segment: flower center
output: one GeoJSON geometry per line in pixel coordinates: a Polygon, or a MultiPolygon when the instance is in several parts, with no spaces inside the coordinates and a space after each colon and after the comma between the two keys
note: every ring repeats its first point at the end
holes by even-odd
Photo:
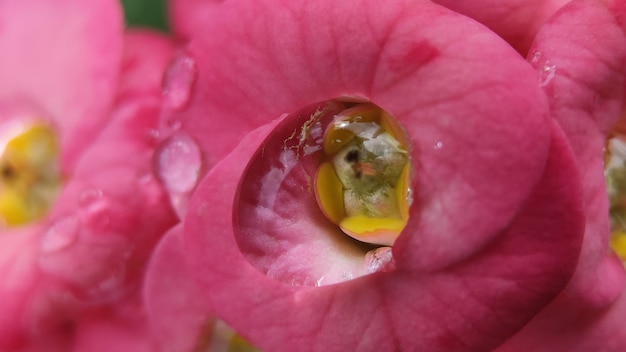
{"type": "Polygon", "coordinates": [[[408,221],[408,207],[410,200],[408,181],[409,169],[408,154],[404,145],[399,140],[403,139],[400,128],[392,117],[373,104],[362,104],[348,109],[336,115],[325,132],[323,146],[327,161],[322,163],[317,173],[315,190],[317,202],[326,217],[341,228],[344,233],[358,240],[368,243],[384,245],[392,245],[408,221]]]}
{"type": "Polygon", "coordinates": [[[8,122],[2,127],[3,131],[0,135],[0,217],[6,226],[15,226],[27,224],[42,217],[46,213],[57,194],[61,184],[58,158],[59,152],[56,137],[51,127],[40,123],[32,123],[28,124],[8,122]]]}

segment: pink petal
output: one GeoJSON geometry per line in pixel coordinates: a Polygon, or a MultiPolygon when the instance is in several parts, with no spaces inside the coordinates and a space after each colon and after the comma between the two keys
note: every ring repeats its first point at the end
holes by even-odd
{"type": "MultiPolygon", "coordinates": [[[[316,349],[336,348],[340,349],[405,350],[416,344],[429,351],[489,350],[513,333],[554,296],[566,283],[574,267],[578,253],[581,231],[579,199],[570,178],[575,175],[574,164],[567,143],[557,127],[553,125],[553,142],[544,177],[522,213],[499,237],[472,257],[445,270],[419,273],[409,262],[399,261],[397,270],[372,275],[340,284],[316,288],[291,286],[268,278],[249,264],[240,252],[233,236],[235,230],[230,215],[234,206],[236,190],[247,160],[255,153],[259,143],[274,126],[270,125],[251,134],[238,148],[211,171],[196,191],[185,223],[186,247],[205,297],[211,301],[219,316],[258,346],[266,350],[289,349],[306,346],[316,349]]],[[[410,227],[402,236],[417,239],[423,234],[410,227]]],[[[413,244],[404,250],[409,258],[417,259],[415,252],[419,245],[413,244]]],[[[320,235],[316,229],[310,229],[311,235],[320,235]]]]}
{"type": "Polygon", "coordinates": [[[213,318],[213,314],[206,301],[200,298],[201,292],[195,282],[183,248],[182,225],[174,228],[167,233],[155,250],[145,279],[144,290],[144,296],[147,310],[150,317],[151,332],[163,351],[191,351],[202,346],[203,339],[208,341],[213,318]]]}
{"type": "Polygon", "coordinates": [[[37,284],[40,275],[35,266],[36,258],[36,233],[32,231],[16,231],[12,234],[4,234],[0,239],[1,248],[0,255],[0,275],[4,278],[0,290],[2,300],[12,304],[3,304],[3,313],[0,317],[0,348],[14,349],[19,345],[21,338],[20,332],[24,328],[23,324],[17,323],[28,309],[31,298],[24,292],[34,292],[39,289],[37,284]],[[17,257],[15,253],[21,253],[17,257]]]}
{"type": "Polygon", "coordinates": [[[529,60],[537,69],[539,79],[549,99],[553,116],[563,127],[577,157],[583,182],[587,219],[587,226],[579,264],[568,294],[579,296],[589,304],[602,306],[617,298],[623,286],[623,280],[606,280],[602,270],[611,270],[613,257],[607,257],[609,229],[608,208],[603,164],[605,140],[608,133],[615,124],[621,113],[626,71],[626,36],[618,21],[620,14],[597,1],[574,1],[560,11],[539,32],[529,54],[529,60]],[[545,78],[546,67],[555,72],[547,82],[545,78]]]}
{"type": "Polygon", "coordinates": [[[163,77],[163,73],[173,56],[174,50],[174,42],[166,36],[157,32],[146,30],[134,29],[130,29],[126,31],[124,38],[124,56],[122,64],[123,71],[120,84],[117,91],[118,100],[131,99],[141,96],[147,95],[157,97],[161,96],[161,84],[163,77]]]}
{"type": "Polygon", "coordinates": [[[44,110],[58,126],[62,135],[63,165],[65,170],[70,170],[83,149],[100,130],[107,117],[118,81],[119,66],[122,52],[122,32],[123,26],[120,6],[116,1],[100,0],[86,2],[78,0],[47,1],[35,0],[23,0],[19,1],[1,0],[0,6],[0,100],[7,101],[16,100],[25,101],[44,110]]]}
{"type": "Polygon", "coordinates": [[[177,0],[168,2],[168,12],[170,24],[174,33],[179,37],[186,39],[193,37],[198,30],[202,30],[203,24],[206,20],[206,16],[224,0],[177,0]]]}
{"type": "Polygon", "coordinates": [[[83,315],[77,328],[73,351],[80,352],[84,351],[95,352],[122,351],[127,352],[151,352],[156,350],[157,346],[152,338],[142,304],[134,300],[138,297],[131,297],[109,308],[103,309],[94,309],[83,315]]]}
{"type": "Polygon", "coordinates": [[[473,251],[462,243],[457,246],[438,247],[440,238],[462,233],[479,243],[506,226],[540,176],[548,144],[547,113],[544,99],[527,64],[499,38],[467,19],[427,2],[406,1],[382,7],[376,2],[360,1],[358,6],[324,0],[302,6],[288,2],[225,2],[205,20],[202,32],[212,35],[194,37],[188,52],[196,61],[199,74],[188,108],[177,116],[184,130],[199,143],[211,162],[231,150],[247,131],[270,121],[286,112],[293,112],[313,103],[345,95],[354,95],[367,97],[397,117],[407,127],[415,150],[424,151],[420,157],[423,184],[417,185],[425,210],[416,221],[421,227],[438,226],[436,233],[425,233],[421,241],[428,260],[415,262],[415,266],[439,266],[454,257],[459,258],[473,251]],[[484,208],[465,204],[462,209],[445,209],[450,202],[467,191],[472,194],[472,202],[483,204],[484,208]],[[498,154],[483,153],[457,154],[461,144],[467,149],[510,151],[504,159],[498,154]],[[467,217],[462,219],[442,213],[463,212],[467,217]],[[448,184],[433,186],[440,179],[452,180],[448,184]],[[444,146],[436,153],[430,153],[439,142],[444,146]],[[443,215],[450,221],[439,222],[443,215]],[[517,84],[510,90],[512,79],[517,84]],[[440,191],[438,199],[432,193],[440,191]],[[515,122],[525,120],[522,126],[515,122]]]}
{"type": "Polygon", "coordinates": [[[626,344],[626,331],[624,327],[624,317],[626,313],[626,291],[622,291],[618,299],[608,306],[598,310],[591,310],[572,309],[572,305],[577,303],[569,301],[570,305],[558,305],[552,304],[540,314],[544,317],[560,317],[558,320],[544,319],[538,320],[524,329],[524,334],[515,336],[504,345],[495,351],[500,352],[534,351],[559,352],[585,352],[589,351],[618,352],[623,351],[626,344]],[[526,338],[531,335],[534,338],[526,338]]]}
{"type": "Polygon", "coordinates": [[[524,57],[528,52],[529,48],[537,32],[547,19],[570,0],[472,0],[468,1],[448,0],[435,0],[435,2],[474,19],[485,25],[495,32],[517,49],[524,57]]]}

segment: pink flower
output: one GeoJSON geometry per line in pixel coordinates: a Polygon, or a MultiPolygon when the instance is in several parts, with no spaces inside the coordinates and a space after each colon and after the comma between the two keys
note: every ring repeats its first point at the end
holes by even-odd
{"type": "MultiPolygon", "coordinates": [[[[548,16],[555,12],[558,2],[546,2],[547,7],[532,7],[535,13],[526,10],[520,11],[517,2],[480,3],[484,8],[507,8],[516,14],[495,16],[493,12],[475,12],[477,2],[464,3],[464,8],[453,2],[441,2],[486,24],[506,38],[509,30],[503,18],[520,18],[523,14],[525,23],[534,25],[522,26],[526,38],[534,40],[530,50],[522,51],[537,70],[540,83],[549,98],[553,117],[558,120],[566,133],[577,156],[580,171],[583,177],[587,224],[580,259],[573,279],[555,301],[547,307],[520,332],[499,349],[503,351],[531,350],[536,351],[586,351],[590,350],[621,351],[626,344],[620,317],[624,315],[624,272],[622,264],[608,248],[610,234],[606,188],[604,180],[607,139],[617,132],[616,122],[622,112],[626,58],[623,18],[626,4],[622,1],[576,1],[569,3],[548,20],[548,16]],[[542,25],[535,38],[537,24],[542,25]]],[[[515,46],[518,42],[509,36],[508,40],[515,46]]],[[[532,2],[523,2],[522,7],[532,2]]]]}
{"type": "MultiPolygon", "coordinates": [[[[233,1],[206,4],[204,21],[194,22],[186,53],[198,70],[188,104],[170,112],[169,118],[180,123],[179,133],[199,145],[211,169],[192,195],[182,229],[169,233],[154,259],[145,293],[156,325],[161,327],[169,314],[178,321],[190,314],[179,302],[190,300],[202,314],[216,314],[254,344],[265,350],[316,349],[406,350],[416,346],[429,351],[492,350],[516,332],[557,295],[572,276],[580,248],[584,222],[575,160],[560,127],[550,119],[548,102],[537,81],[536,71],[501,39],[483,27],[455,13],[425,1],[403,1],[386,4],[367,1],[233,1]],[[371,248],[346,237],[318,205],[315,181],[322,151],[319,138],[329,133],[323,121],[366,99],[397,118],[406,136],[413,172],[410,182],[413,200],[405,230],[393,245],[392,252],[379,252],[382,266],[364,264],[372,258],[371,248]],[[187,291],[162,293],[159,277],[174,278],[173,259],[179,264],[180,273],[192,274],[196,281],[176,280],[187,291]]],[[[186,328],[200,330],[200,322],[185,318],[186,328]]]]}
{"type": "MultiPolygon", "coordinates": [[[[159,126],[160,106],[160,80],[164,68],[171,55],[170,43],[155,34],[135,32],[123,35],[121,11],[117,2],[101,0],[87,2],[66,0],[52,3],[34,0],[17,1],[3,0],[0,4],[0,130],[4,139],[2,160],[4,171],[0,204],[10,209],[1,214],[7,223],[0,236],[0,312],[0,350],[96,350],[94,346],[108,350],[114,346],[125,346],[122,350],[129,351],[149,342],[125,338],[120,322],[133,323],[144,318],[141,304],[137,295],[145,264],[157,240],[176,220],[160,183],[152,176],[151,161],[156,142],[153,136],[159,126]],[[58,194],[44,200],[49,201],[41,215],[23,218],[24,213],[6,195],[13,193],[13,178],[29,180],[38,170],[16,163],[25,160],[8,153],[25,150],[34,153],[31,142],[43,139],[29,137],[32,130],[41,133],[50,143],[44,149],[46,171],[59,169],[58,194]],[[24,147],[16,142],[15,132],[28,146],[24,147]],[[106,335],[107,345],[101,343],[106,335]]],[[[46,188],[38,180],[31,189],[46,188]]],[[[36,205],[43,201],[36,197],[36,205]]]]}

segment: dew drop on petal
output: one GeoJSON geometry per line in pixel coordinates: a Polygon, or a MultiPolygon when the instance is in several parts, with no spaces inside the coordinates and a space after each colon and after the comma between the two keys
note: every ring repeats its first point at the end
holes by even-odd
{"type": "Polygon", "coordinates": [[[143,186],[146,186],[150,184],[154,181],[153,175],[150,172],[147,172],[139,174],[139,178],[137,180],[138,183],[143,186]]]}
{"type": "Polygon", "coordinates": [[[101,190],[97,188],[88,188],[84,190],[79,194],[79,204],[82,206],[87,206],[91,204],[100,198],[103,194],[101,190]]]}
{"type": "Polygon", "coordinates": [[[45,253],[51,253],[59,251],[68,247],[74,243],[78,237],[79,227],[78,219],[73,216],[70,216],[61,218],[54,222],[52,226],[48,230],[44,232],[41,243],[41,250],[45,253]]]}
{"type": "Polygon", "coordinates": [[[549,84],[555,76],[556,74],[556,66],[551,64],[547,61],[541,66],[540,71],[540,84],[541,86],[545,86],[549,84]]]}
{"type": "Polygon", "coordinates": [[[548,85],[554,78],[556,74],[556,66],[551,63],[549,59],[545,57],[541,51],[535,51],[530,61],[533,66],[537,69],[538,73],[539,83],[542,87],[548,85]]]}
{"type": "Polygon", "coordinates": [[[157,152],[157,173],[170,191],[180,193],[189,192],[195,187],[201,167],[201,153],[199,148],[195,141],[189,136],[185,134],[177,134],[164,141],[157,152]]]}
{"type": "Polygon", "coordinates": [[[155,173],[168,190],[173,205],[179,213],[183,213],[189,193],[194,189],[197,184],[202,165],[202,155],[199,146],[190,136],[180,133],[172,136],[164,141],[158,148],[155,154],[155,173]]]}
{"type": "Polygon", "coordinates": [[[118,298],[120,296],[125,294],[124,286],[126,278],[126,271],[123,265],[120,265],[119,268],[114,268],[110,273],[97,283],[90,287],[85,292],[88,298],[95,299],[98,301],[106,301],[118,298]]]}
{"type": "Polygon", "coordinates": [[[542,55],[541,51],[538,51],[538,50],[533,53],[533,56],[531,60],[531,63],[535,64],[539,62],[542,56],[542,55]]]}
{"type": "MultiPolygon", "coordinates": [[[[268,277],[288,285],[305,286],[325,286],[349,280],[377,271],[391,270],[394,264],[389,247],[401,233],[408,221],[412,200],[418,189],[410,189],[413,169],[411,159],[416,153],[399,120],[374,103],[346,101],[335,99],[309,105],[295,112],[285,115],[263,142],[251,160],[239,185],[234,219],[234,232],[241,252],[251,264],[268,277]],[[385,246],[379,251],[372,251],[379,246],[385,246]]],[[[201,210],[193,209],[201,215],[201,210]]]]}
{"type": "Polygon", "coordinates": [[[162,91],[164,98],[164,105],[168,108],[176,110],[180,110],[184,108],[190,99],[192,88],[197,75],[197,70],[195,60],[189,56],[184,54],[180,54],[172,60],[164,74],[162,91]]]}
{"type": "Polygon", "coordinates": [[[84,194],[84,204],[81,208],[81,219],[86,227],[100,232],[104,232],[108,231],[111,220],[110,214],[112,205],[109,199],[104,195],[94,190],[84,194]]]}
{"type": "Polygon", "coordinates": [[[393,262],[392,247],[380,247],[375,249],[368,252],[365,257],[365,265],[367,273],[372,273],[391,269],[393,262]]]}
{"type": "Polygon", "coordinates": [[[167,127],[174,131],[178,130],[182,127],[182,123],[180,120],[176,119],[169,119],[171,120],[167,120],[166,125],[167,123],[167,127]]]}

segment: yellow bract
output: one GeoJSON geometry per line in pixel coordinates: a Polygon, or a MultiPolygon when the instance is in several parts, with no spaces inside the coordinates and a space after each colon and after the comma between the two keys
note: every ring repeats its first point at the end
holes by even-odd
{"type": "Polygon", "coordinates": [[[620,233],[613,233],[611,237],[611,246],[616,253],[620,258],[622,261],[626,261],[626,233],[622,232],[618,232],[620,233]]]}
{"type": "Polygon", "coordinates": [[[324,135],[323,148],[327,158],[320,166],[316,175],[315,186],[316,199],[323,214],[346,234],[363,242],[382,245],[392,245],[408,222],[410,200],[409,173],[410,168],[404,136],[400,127],[391,116],[373,104],[361,104],[345,110],[336,116],[327,129],[324,135]]]}
{"type": "Polygon", "coordinates": [[[374,218],[363,215],[358,215],[350,217],[344,218],[339,225],[344,232],[352,237],[367,243],[386,245],[391,245],[399,235],[406,225],[406,220],[394,218],[374,218]]]}
{"type": "Polygon", "coordinates": [[[57,192],[61,182],[58,167],[58,148],[55,135],[50,127],[42,125],[33,125],[20,128],[4,136],[0,161],[0,217],[7,227],[26,224],[43,216],[47,211],[57,192]]]}
{"type": "Polygon", "coordinates": [[[316,183],[316,197],[321,209],[326,217],[334,223],[337,224],[345,217],[345,211],[343,197],[343,187],[335,172],[331,163],[325,162],[320,167],[317,174],[316,183]]]}

